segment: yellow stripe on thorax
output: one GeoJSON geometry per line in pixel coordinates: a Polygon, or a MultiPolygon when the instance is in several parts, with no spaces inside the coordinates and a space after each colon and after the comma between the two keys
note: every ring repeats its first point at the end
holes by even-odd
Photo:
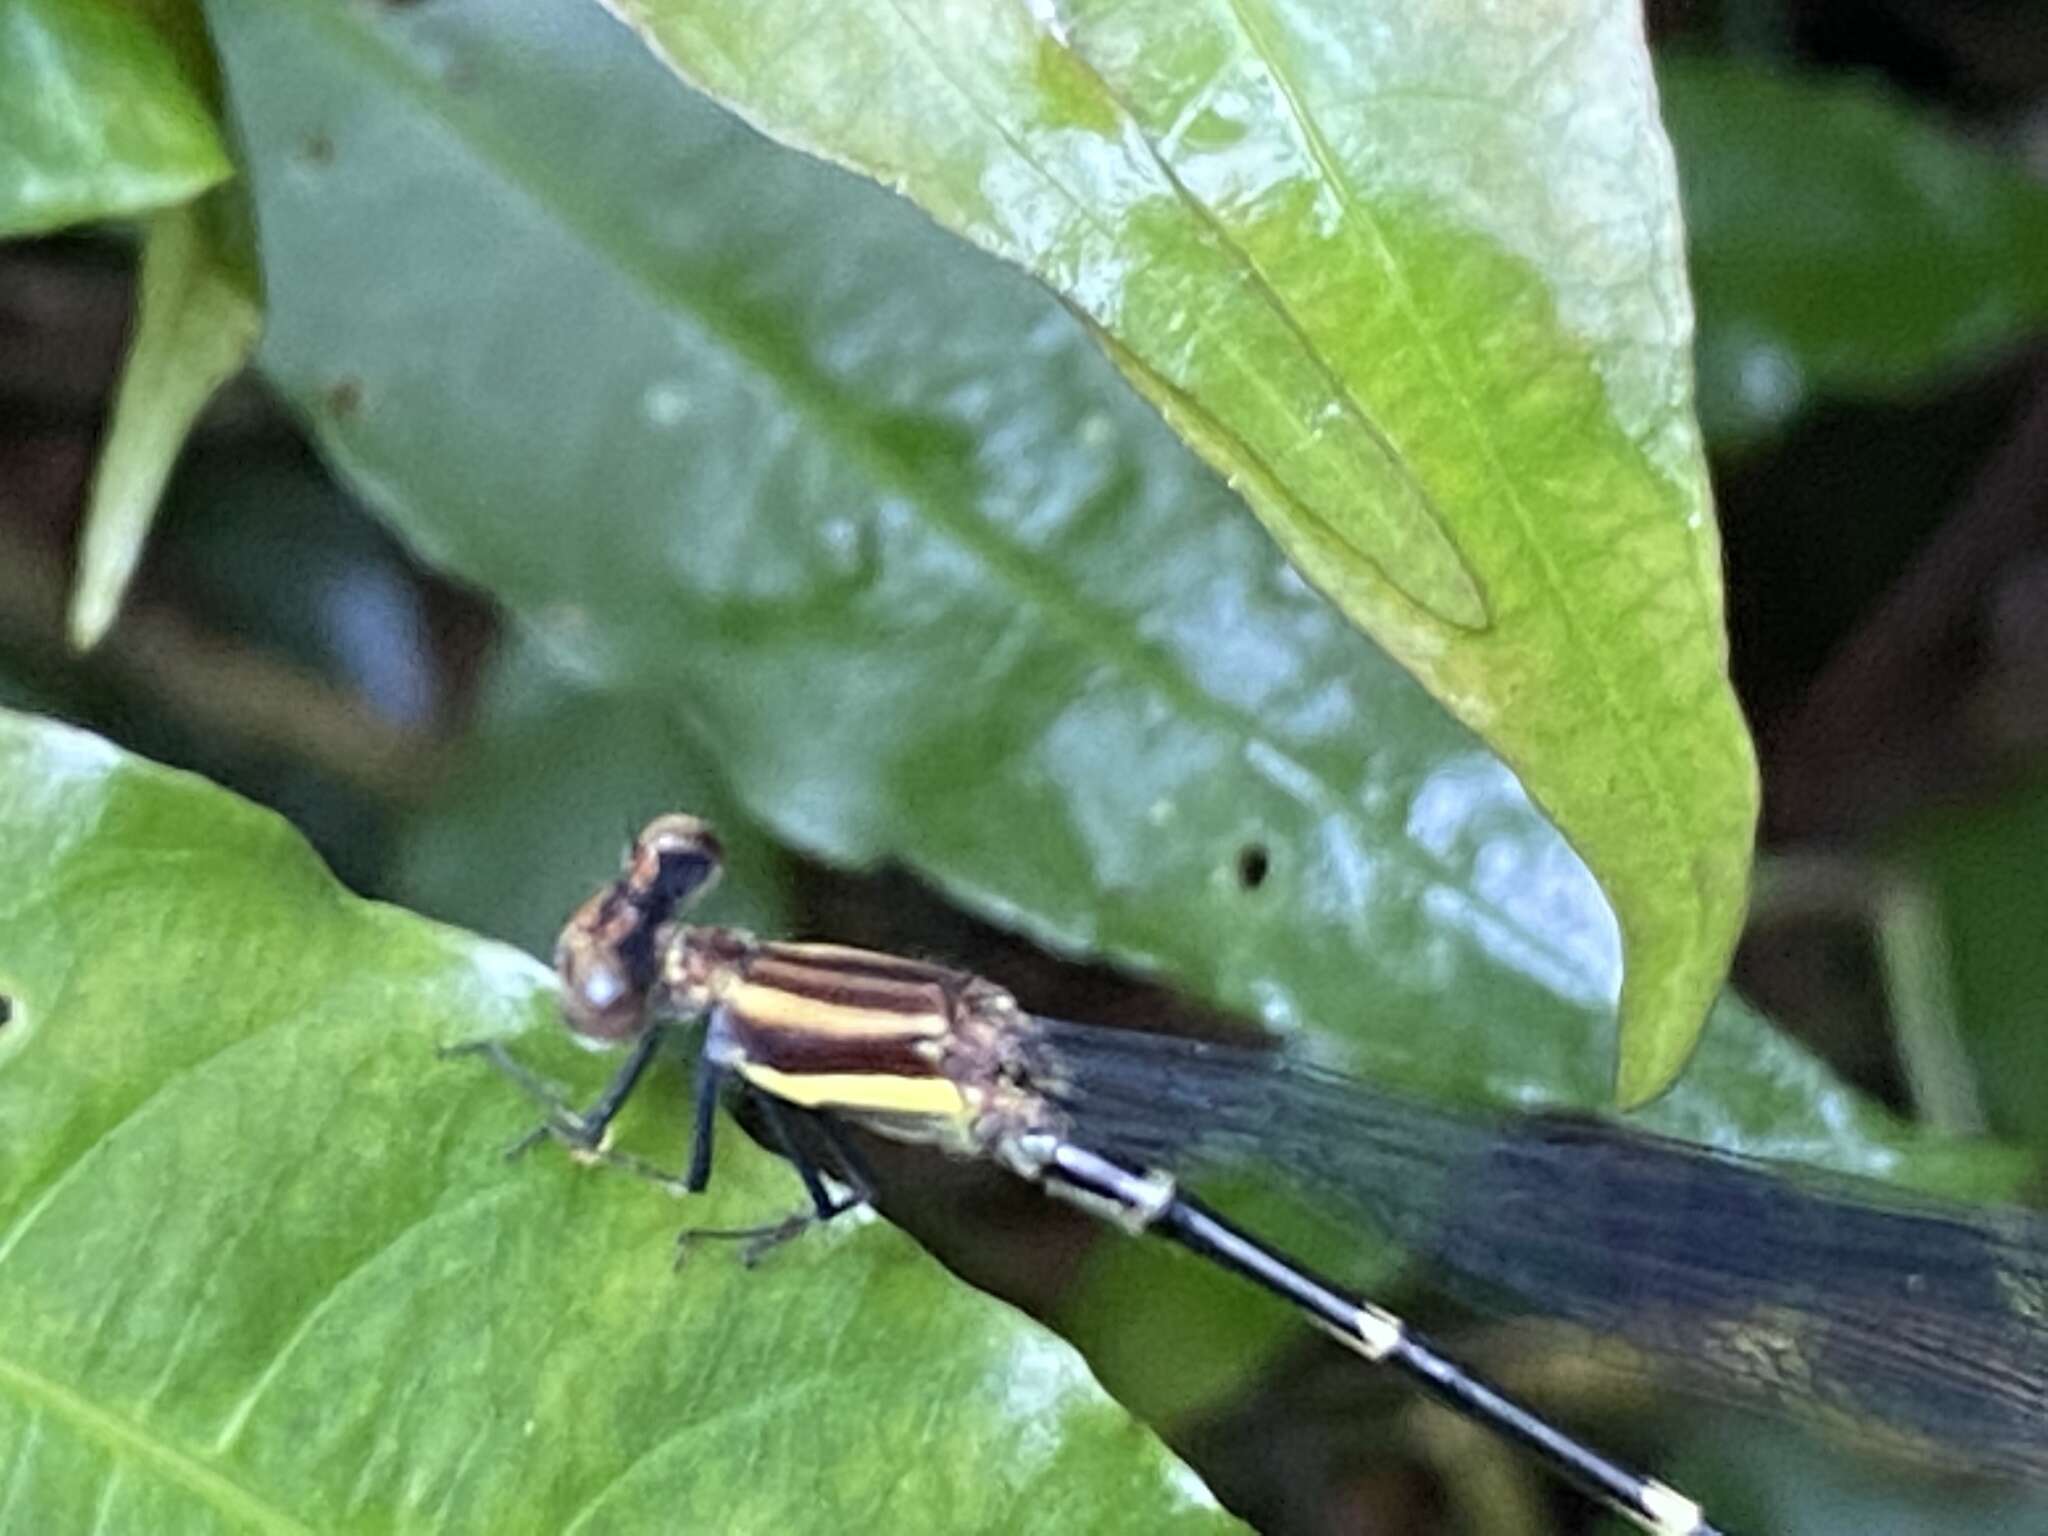
{"type": "Polygon", "coordinates": [[[934,992],[932,1004],[912,1009],[901,1006],[873,1007],[833,1001],[773,983],[744,979],[731,986],[721,1001],[751,1026],[833,1036],[887,1039],[942,1037],[951,1025],[942,997],[934,992]]]}
{"type": "Polygon", "coordinates": [[[914,1078],[887,1074],[837,1073],[788,1073],[742,1060],[733,1067],[748,1083],[780,1100],[806,1108],[881,1115],[896,1115],[951,1121],[966,1121],[971,1111],[959,1087],[945,1077],[914,1078]]]}

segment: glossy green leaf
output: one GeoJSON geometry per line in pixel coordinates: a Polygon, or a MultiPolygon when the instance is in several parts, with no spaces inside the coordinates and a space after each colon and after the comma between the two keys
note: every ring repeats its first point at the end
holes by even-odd
{"type": "Polygon", "coordinates": [[[679,71],[771,133],[901,189],[946,226],[1041,277],[1100,332],[1123,371],[1246,498],[1303,572],[1511,765],[1601,879],[1624,935],[1620,1096],[1633,1104],[1660,1091],[1686,1060],[1741,923],[1757,798],[1752,752],[1726,677],[1718,548],[1690,402],[1690,321],[1674,182],[1636,9],[1602,0],[1519,9],[1437,0],[1374,5],[1187,0],[986,0],[932,10],[861,0],[825,8],[784,0],[738,8],[696,0],[611,0],[679,71]]]}
{"type": "Polygon", "coordinates": [[[616,870],[620,852],[651,817],[681,806],[714,822],[727,855],[726,871],[709,898],[707,919],[773,934],[790,932],[791,916],[783,885],[785,857],[749,822],[709,768],[711,756],[659,696],[597,691],[550,668],[534,646],[515,641],[491,665],[473,720],[428,800],[407,814],[396,834],[388,895],[432,917],[501,938],[537,954],[549,954],[565,917],[616,870]]]}
{"type": "Polygon", "coordinates": [[[1738,63],[1679,57],[1663,60],[1657,73],[1681,177],[1701,325],[1699,363],[1702,419],[1717,441],[1740,442],[1770,431],[1817,397],[1897,397],[2036,334],[2048,320],[2048,191],[2019,167],[1945,128],[1870,81],[1777,75],[1738,63]]]}
{"type": "Polygon", "coordinates": [[[219,69],[206,30],[203,12],[199,0],[123,0],[126,8],[145,19],[157,36],[172,52],[188,80],[197,85],[217,116],[220,97],[219,69]]]}
{"type": "MultiPolygon", "coordinates": [[[[0,1146],[0,1441],[10,1448],[0,1499],[10,1531],[716,1531],[1232,1529],[1188,1472],[1101,1393],[1071,1349],[956,1280],[881,1223],[857,1219],[808,1236],[751,1272],[714,1248],[674,1273],[668,1251],[682,1208],[654,1185],[580,1167],[548,1148],[514,1166],[496,1153],[531,1120],[531,1106],[479,1059],[437,1060],[437,1042],[536,1026],[520,1052],[590,1089],[602,1069],[552,1025],[547,975],[526,956],[346,894],[283,822],[195,779],[142,763],[68,727],[0,715],[0,837],[10,877],[0,904],[0,1146]]],[[[713,1225],[771,1220],[802,1199],[788,1170],[725,1125],[716,1187],[689,1214],[713,1225]]],[[[681,1107],[671,1083],[639,1119],[647,1149],[672,1154],[681,1107]]]]}
{"type": "MultiPolygon", "coordinates": [[[[251,164],[272,316],[261,360],[331,453],[421,551],[506,602],[591,681],[687,720],[748,812],[785,840],[851,865],[896,857],[1047,942],[1161,972],[1183,989],[1315,1041],[1321,1055],[1456,1097],[1593,1104],[1608,1098],[1618,943],[1600,892],[1509,772],[1311,591],[1038,286],[946,237],[899,199],[762,142],[688,96],[603,17],[533,1],[391,10],[214,0],[211,14],[251,164]]],[[[1658,1124],[1739,1147],[1943,1182],[1957,1175],[1747,1011],[1727,1005],[1658,1124]]]]}
{"type": "Polygon", "coordinates": [[[193,423],[217,390],[246,364],[260,332],[260,310],[253,273],[235,257],[221,210],[201,205],[169,208],[151,218],[143,251],[136,327],[100,456],[87,510],[69,616],[70,639],[81,650],[96,645],[111,625],[142,553],[166,481],[193,423]]]}
{"type": "Polygon", "coordinates": [[[0,7],[0,237],[49,231],[79,222],[129,216],[183,202],[228,177],[231,168],[209,112],[163,41],[128,9],[109,0],[9,0],[0,7]]]}

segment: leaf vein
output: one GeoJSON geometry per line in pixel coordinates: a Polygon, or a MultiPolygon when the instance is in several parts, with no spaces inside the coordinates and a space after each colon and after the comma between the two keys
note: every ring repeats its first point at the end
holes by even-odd
{"type": "Polygon", "coordinates": [[[1249,13],[1249,0],[1226,0],[1248,47],[1264,68],[1296,126],[1311,164],[1346,216],[1370,237],[1399,301],[1447,399],[1457,406],[1513,517],[1533,568],[1540,573],[1560,622],[1603,697],[1612,718],[1623,724],[1625,738],[1672,846],[1684,846],[1684,822],[1663,759],[1649,748],[1644,724],[1606,664],[1606,648],[1590,644],[1569,591],[1515,479],[1503,463],[1473,401],[1427,327],[1404,268],[1372,210],[1358,202],[1327,140],[1249,13]]]}
{"type": "MultiPolygon", "coordinates": [[[[1313,807],[1323,814],[1355,820],[1355,801],[1322,770],[1302,760],[1252,714],[1199,687],[1160,647],[1137,636],[1124,615],[1086,600],[1072,582],[965,510],[966,502],[927,483],[902,456],[859,431],[858,417],[812,381],[798,377],[749,339],[734,313],[670,289],[655,265],[624,246],[612,224],[580,213],[574,193],[511,169],[519,160],[495,147],[487,130],[430,93],[425,80],[379,45],[366,43],[343,10],[319,11],[318,16],[342,44],[353,47],[399,87],[429,106],[450,136],[487,161],[495,173],[645,294],[657,310],[686,313],[706,338],[782,397],[879,483],[915,503],[921,522],[985,562],[993,576],[1042,611],[1050,627],[1094,656],[1107,657],[1136,683],[1149,687],[1188,719],[1292,766],[1289,782],[1314,787],[1313,807]]],[[[1570,952],[1518,914],[1469,890],[1450,861],[1407,839],[1396,839],[1384,856],[1429,878],[1460,903],[1560,965],[1572,962],[1570,952]]],[[[626,21],[666,58],[646,24],[626,21]]],[[[908,33],[929,49],[929,44],[890,1],[908,33]]],[[[972,105],[964,87],[947,82],[972,105]]]]}
{"type": "Polygon", "coordinates": [[[210,1451],[216,1456],[228,1452],[242,1434],[257,1404],[321,1320],[348,1290],[395,1254],[408,1238],[430,1227],[441,1219],[465,1216],[476,1207],[510,1195],[508,1186],[491,1186],[451,1206],[436,1206],[400,1227],[356,1264],[339,1274],[325,1290],[311,1302],[240,1400],[231,1408],[210,1451]]]}
{"type": "Polygon", "coordinates": [[[18,1361],[0,1355],[0,1385],[12,1390],[24,1403],[68,1422],[114,1455],[125,1454],[148,1465],[239,1524],[286,1536],[315,1536],[313,1529],[188,1451],[63,1386],[18,1361]]]}

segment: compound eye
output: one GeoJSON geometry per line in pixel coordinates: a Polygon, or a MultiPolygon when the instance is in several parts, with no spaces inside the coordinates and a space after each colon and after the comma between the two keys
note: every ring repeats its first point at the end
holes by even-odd
{"type": "Polygon", "coordinates": [[[596,1041],[613,1042],[638,1036],[646,1027],[647,993],[645,981],[638,978],[632,952],[597,942],[588,931],[570,927],[556,947],[555,965],[562,989],[565,1021],[574,1033],[596,1041]]]}
{"type": "Polygon", "coordinates": [[[689,905],[716,881],[722,871],[723,847],[708,824],[694,817],[678,813],[655,818],[641,833],[630,854],[624,882],[647,923],[657,927],[671,919],[677,911],[689,905]]]}
{"type": "Polygon", "coordinates": [[[707,823],[686,814],[669,814],[649,822],[628,852],[620,877],[587,900],[564,926],[555,951],[555,966],[561,985],[566,1023],[575,1034],[597,1041],[612,1042],[639,1036],[648,1026],[649,1000],[658,979],[661,939],[678,910],[688,905],[717,879],[724,859],[721,845],[707,823]]]}

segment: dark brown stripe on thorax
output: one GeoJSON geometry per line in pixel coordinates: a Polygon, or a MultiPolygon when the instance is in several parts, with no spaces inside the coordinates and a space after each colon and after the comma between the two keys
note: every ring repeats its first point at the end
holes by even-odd
{"type": "Polygon", "coordinates": [[[774,943],[762,945],[743,969],[743,983],[772,989],[837,1009],[855,1010],[874,1015],[877,1028],[889,1028],[891,1018],[931,1033],[949,1028],[959,988],[968,978],[958,971],[833,947],[774,943]]]}
{"type": "Polygon", "coordinates": [[[835,946],[764,942],[745,958],[721,998],[727,1031],[749,1060],[782,1072],[883,1074],[927,1078],[939,1073],[940,1046],[954,1026],[961,989],[973,979],[965,973],[902,958],[835,946]]]}

